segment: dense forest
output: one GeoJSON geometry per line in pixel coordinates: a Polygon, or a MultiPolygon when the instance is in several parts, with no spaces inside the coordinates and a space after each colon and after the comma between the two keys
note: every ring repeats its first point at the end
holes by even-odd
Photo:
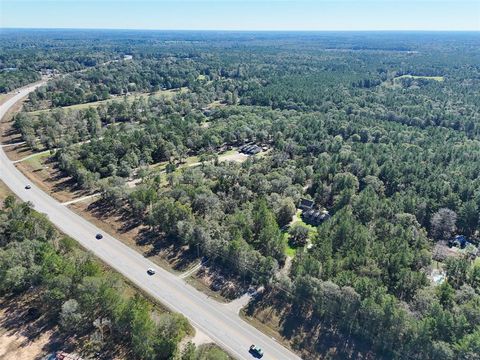
{"type": "MultiPolygon", "coordinates": [[[[30,95],[29,101],[15,118],[15,127],[32,150],[52,149],[57,166],[81,188],[100,191],[102,204],[123,210],[153,233],[159,242],[165,238],[194,249],[224,270],[268,287],[270,298],[297,320],[293,336],[308,325],[312,335],[296,345],[298,350],[317,351],[324,337],[345,345],[344,357],[360,351],[366,357],[392,359],[477,359],[480,352],[480,261],[476,256],[479,240],[480,179],[480,37],[471,33],[295,33],[234,33],[73,32],[69,35],[85,39],[50,56],[40,50],[29,50],[59,71],[59,75],[30,95]],[[326,209],[332,217],[315,227],[314,233],[290,225],[302,197],[313,200],[317,209],[326,209]],[[257,144],[265,150],[240,162],[222,161],[222,154],[247,144],[257,144]],[[439,257],[435,251],[457,235],[468,237],[468,245],[453,256],[439,257]],[[434,268],[445,274],[445,282],[434,282],[431,275],[434,268]],[[63,60],[75,53],[76,67],[63,60]],[[96,59],[87,63],[80,58],[96,59]]],[[[23,33],[5,40],[0,60],[12,67],[18,57],[29,66],[37,66],[16,48],[37,40],[61,49],[66,39],[55,39],[47,32],[34,35],[23,33]]]]}

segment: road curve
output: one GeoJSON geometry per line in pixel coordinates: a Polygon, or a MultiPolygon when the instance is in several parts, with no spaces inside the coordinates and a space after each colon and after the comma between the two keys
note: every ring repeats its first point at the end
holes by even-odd
{"type": "MultiPolygon", "coordinates": [[[[24,189],[29,180],[22,174],[8,158],[0,145],[0,178],[21,200],[31,202],[36,210],[47,215],[52,222],[62,231],[79,242],[80,244],[154,298],[175,312],[182,313],[198,329],[208,335],[211,339],[238,359],[253,360],[253,356],[249,352],[249,346],[254,343],[262,348],[265,354],[263,360],[280,360],[301,359],[299,357],[272,339],[244,321],[233,311],[226,306],[219,303],[200,292],[175,275],[161,268],[112,236],[105,234],[102,240],[96,240],[94,235],[102,231],[98,228],[60,203],[33,184],[30,190],[24,189]],[[152,277],[145,274],[148,267],[156,270],[156,274],[152,277]]],[[[0,119],[4,117],[7,111],[18,101],[43,83],[39,83],[22,89],[17,94],[0,106],[0,119]]]]}

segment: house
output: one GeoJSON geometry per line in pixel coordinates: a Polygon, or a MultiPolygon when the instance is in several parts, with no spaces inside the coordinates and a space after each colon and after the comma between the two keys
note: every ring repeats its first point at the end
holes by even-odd
{"type": "Polygon", "coordinates": [[[462,249],[466,246],[468,242],[467,238],[463,235],[456,235],[454,238],[449,240],[448,242],[448,246],[450,247],[454,247],[454,246],[458,247],[462,249]]]}
{"type": "Polygon", "coordinates": [[[298,208],[304,211],[306,211],[312,209],[314,206],[314,201],[303,198],[300,201],[298,208]]]}
{"type": "Polygon", "coordinates": [[[248,155],[254,155],[259,153],[263,150],[258,145],[254,144],[249,144],[251,145],[245,145],[240,148],[240,152],[241,152],[248,155]]]}
{"type": "Polygon", "coordinates": [[[303,211],[301,217],[302,215],[302,220],[306,223],[310,225],[317,226],[321,224],[330,218],[330,213],[326,210],[317,210],[312,208],[306,211],[303,211]]]}
{"type": "Polygon", "coordinates": [[[251,149],[249,153],[250,155],[254,155],[259,153],[263,150],[259,147],[260,146],[254,145],[252,149],[251,149]]]}

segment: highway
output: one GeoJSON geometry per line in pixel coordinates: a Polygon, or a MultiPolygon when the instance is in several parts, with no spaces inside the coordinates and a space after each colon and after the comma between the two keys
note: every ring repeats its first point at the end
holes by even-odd
{"type": "MultiPolygon", "coordinates": [[[[241,319],[237,313],[227,306],[219,303],[200,292],[175,275],[161,268],[137,252],[106,233],[101,241],[94,238],[101,230],[32,184],[30,190],[25,190],[25,185],[31,183],[15,166],[7,157],[0,145],[0,178],[21,200],[31,202],[36,210],[47,215],[50,220],[63,232],[74,239],[100,259],[127,278],[133,283],[154,298],[173,311],[183,314],[193,326],[208,336],[237,359],[251,360],[255,358],[249,353],[250,344],[255,344],[261,347],[266,355],[261,359],[270,360],[280,360],[301,359],[299,357],[272,339],[241,319]],[[152,276],[147,275],[146,271],[149,267],[156,270],[156,274],[152,276]]],[[[0,106],[0,118],[4,117],[9,108],[42,84],[36,84],[22,89],[10,99],[0,106]]]]}

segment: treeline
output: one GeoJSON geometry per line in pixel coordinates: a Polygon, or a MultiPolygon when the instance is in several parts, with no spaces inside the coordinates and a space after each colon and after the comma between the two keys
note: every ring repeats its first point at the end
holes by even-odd
{"type": "Polygon", "coordinates": [[[119,346],[127,351],[134,359],[171,359],[179,357],[186,360],[207,359],[210,353],[215,354],[218,359],[228,359],[226,355],[215,349],[197,349],[191,344],[181,356],[177,347],[186,334],[191,334],[192,330],[187,320],[180,315],[167,313],[155,307],[140,294],[126,296],[126,285],[118,276],[104,269],[100,263],[75,245],[71,239],[61,236],[43,215],[38,214],[25,203],[17,203],[13,197],[7,197],[0,212],[0,296],[25,296],[30,298],[30,306],[45,322],[58,325],[58,332],[64,337],[88,338],[88,344],[78,344],[87,352],[113,355],[119,346]]]}
{"type": "Polygon", "coordinates": [[[0,69],[0,93],[6,93],[23,86],[39,80],[41,78],[39,73],[35,71],[26,69],[20,69],[14,68],[12,69],[0,69]]]}

